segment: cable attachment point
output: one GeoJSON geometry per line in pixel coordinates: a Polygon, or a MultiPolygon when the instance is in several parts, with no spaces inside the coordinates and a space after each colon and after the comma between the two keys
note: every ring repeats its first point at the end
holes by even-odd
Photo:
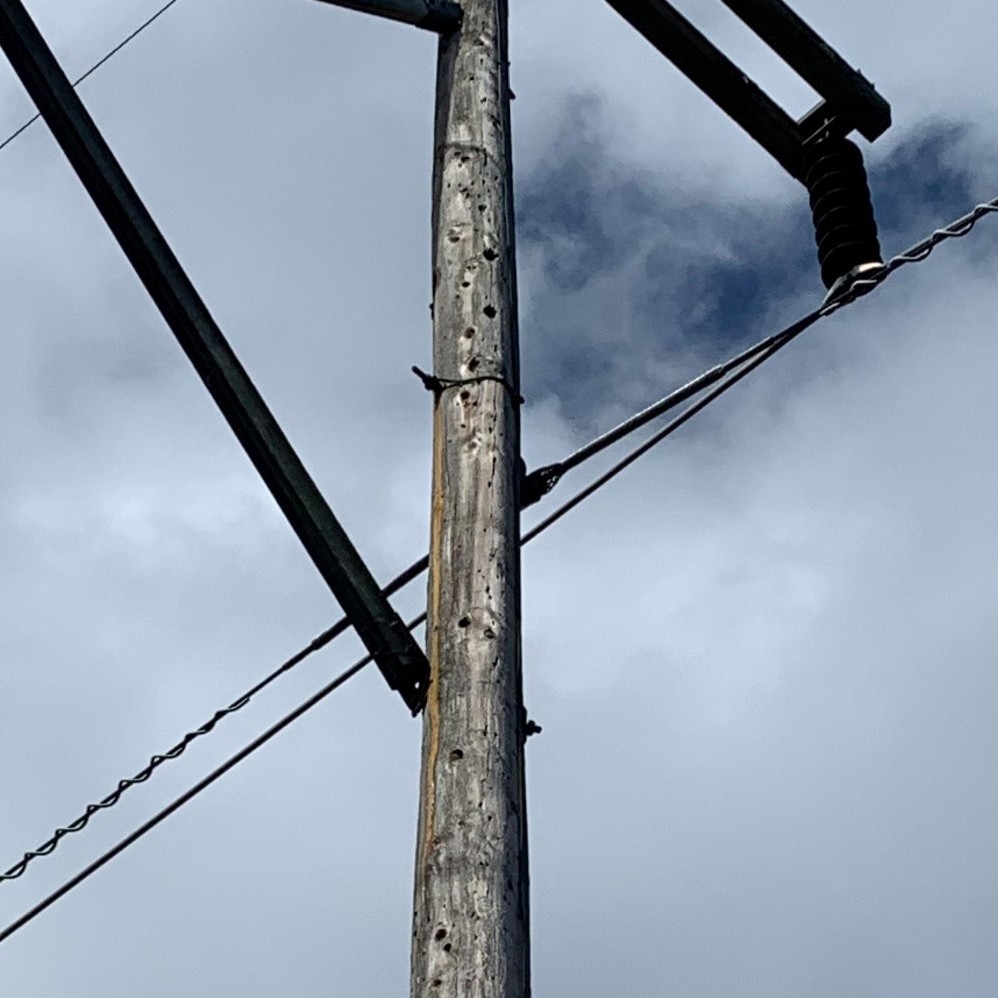
{"type": "Polygon", "coordinates": [[[522,405],[525,401],[522,395],[501,375],[487,374],[464,379],[455,379],[441,378],[423,371],[413,364],[411,370],[421,381],[426,389],[434,394],[435,398],[439,398],[444,390],[491,381],[501,385],[507,390],[516,404],[522,405]]]}
{"type": "Polygon", "coordinates": [[[809,192],[818,258],[825,287],[830,289],[841,279],[863,268],[882,263],[876,223],[862,153],[852,141],[826,132],[804,145],[804,180],[809,192]]]}
{"type": "Polygon", "coordinates": [[[523,509],[538,502],[554,488],[563,476],[565,469],[561,463],[555,463],[538,469],[528,474],[523,475],[520,486],[519,507],[523,509]]]}
{"type": "Polygon", "coordinates": [[[875,274],[879,277],[884,270],[884,265],[879,263],[869,263],[858,265],[834,281],[822,303],[822,307],[835,306],[851,292],[857,297],[869,292],[876,286],[874,282],[870,280],[875,274]],[[858,284],[863,279],[863,285],[858,284]]]}

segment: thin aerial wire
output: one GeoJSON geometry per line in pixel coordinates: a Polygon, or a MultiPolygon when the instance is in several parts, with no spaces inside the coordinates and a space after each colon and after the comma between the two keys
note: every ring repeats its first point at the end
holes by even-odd
{"type": "Polygon", "coordinates": [[[777,333],[751,346],[741,353],[709,369],[657,402],[640,411],[569,455],[557,464],[565,471],[571,470],[666,412],[714,384],[727,374],[766,350],[785,334],[777,333]]]}
{"type": "MultiPolygon", "coordinates": [[[[905,265],[925,260],[942,241],[966,236],[986,214],[998,212],[998,198],[978,205],[970,212],[895,257],[876,271],[866,272],[842,288],[833,289],[822,305],[779,332],[739,355],[749,361],[627,455],[520,537],[522,545],[528,544],[717,399],[815,323],[875,290],[894,272],[905,265]]],[[[0,932],[0,943],[198,794],[364,668],[372,659],[365,656],[195,785],[20,918],[0,932]]],[[[224,717],[247,704],[251,696],[349,628],[345,617],[321,634],[241,698],[216,713],[206,725],[185,737],[170,753],[153,757],[144,775],[119,784],[118,799],[123,790],[150,777],[155,768],[169,758],[176,758],[193,739],[209,732],[224,717]]],[[[425,572],[429,560],[425,558],[414,563],[391,582],[384,592],[390,595],[425,572]]],[[[32,857],[50,854],[61,836],[55,835],[49,843],[10,869],[20,871],[6,879],[21,875],[32,857]]],[[[637,415],[642,416],[671,399],[680,398],[687,385],[637,415]]],[[[636,424],[636,416],[622,423],[633,432],[648,419],[636,424]]],[[[408,624],[411,629],[426,621],[425,611],[408,624]]],[[[106,805],[102,803],[88,807],[86,819],[106,805]]],[[[704,379],[720,368],[729,367],[733,361],[705,373],[704,379]]],[[[605,440],[615,433],[614,429],[596,440],[605,440]]],[[[80,830],[68,825],[63,834],[80,830]]],[[[671,401],[670,408],[681,402],[671,401]]]]}
{"type": "Polygon", "coordinates": [[[927,259],[939,244],[948,240],[967,236],[981,219],[987,215],[998,212],[998,197],[981,203],[969,212],[948,225],[933,232],[927,237],[901,253],[897,254],[881,268],[861,274],[837,295],[833,295],[822,306],[823,315],[830,315],[872,291],[899,269],[909,264],[921,262],[927,259]]]}
{"type": "MultiPolygon", "coordinates": [[[[551,489],[562,475],[713,384],[740,365],[764,354],[769,357],[807,327],[871,291],[902,266],[925,259],[939,243],[947,239],[967,235],[984,215],[998,210],[998,198],[975,207],[971,212],[894,257],[879,270],[866,273],[804,317],[780,332],[764,339],[731,359],[714,367],[571,454],[563,460],[539,471],[547,473],[545,492],[551,489]]],[[[63,837],[81,831],[97,811],[114,806],[128,789],[149,779],[154,771],[165,762],[179,757],[194,740],[210,733],[223,718],[245,707],[256,694],[349,628],[349,621],[344,617],[279,666],[276,670],[226,707],[218,711],[202,726],[189,732],[167,752],[153,756],[145,768],[129,779],[120,781],[116,789],[97,803],[88,805],[81,817],[59,829],[44,843],[0,875],[0,883],[23,875],[31,860],[51,853],[63,837]]],[[[424,557],[391,581],[384,589],[386,597],[394,594],[425,571],[429,561],[424,557]]],[[[639,447],[637,457],[665,437],[666,433],[639,447]]],[[[630,456],[608,477],[607,481],[637,458],[630,456]]],[[[569,503],[569,509],[583,500],[577,497],[569,503]]],[[[561,509],[554,516],[559,519],[568,509],[561,509]]],[[[684,423],[692,414],[680,418],[684,423]]],[[[585,497],[592,493],[584,489],[585,497]]]]}
{"type": "MultiPolygon", "coordinates": [[[[133,777],[119,781],[115,790],[97,802],[89,804],[78,818],[64,826],[57,828],[50,838],[37,848],[24,854],[20,860],[0,875],[0,883],[20,878],[34,859],[51,854],[65,836],[83,831],[97,812],[114,806],[130,788],[148,780],[159,766],[182,755],[193,741],[210,733],[223,718],[246,707],[252,698],[280,677],[349,629],[349,619],[343,616],[339,621],[318,635],[264,678],[227,706],[216,711],[210,719],[199,727],[186,733],[181,740],[164,753],[153,755],[148,764],[133,777]]],[[[429,560],[424,558],[411,566],[391,581],[382,591],[386,597],[394,594],[425,571],[429,560]]]]}
{"type": "MultiPolygon", "coordinates": [[[[170,0],[154,13],[96,62],[71,84],[74,88],[84,81],[150,26],[179,0],[170,0]]],[[[40,113],[36,113],[0,143],[0,152],[41,117],[40,113]]]]}
{"type": "MultiPolygon", "coordinates": [[[[198,795],[236,765],[254,752],[281,731],[348,681],[373,660],[371,654],[366,656],[347,669],[205,777],[104,853],[97,859],[0,932],[1,943],[106,864],[180,808],[198,795]]],[[[412,629],[421,621],[417,618],[408,625],[412,629]]]]}

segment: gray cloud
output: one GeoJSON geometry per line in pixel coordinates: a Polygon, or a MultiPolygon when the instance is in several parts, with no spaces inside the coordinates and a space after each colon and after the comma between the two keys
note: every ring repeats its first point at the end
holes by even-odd
{"type": "MultiPolygon", "coordinates": [[[[983,229],[803,339],[703,420],[526,550],[525,590],[527,703],[545,732],[530,743],[535,990],[546,995],[991,995],[995,986],[994,715],[995,459],[985,429],[994,422],[992,230],[983,229]]],[[[4,363],[0,368],[0,581],[2,853],[8,862],[246,687],[333,619],[336,609],[42,129],[35,127],[0,157],[4,363]]],[[[429,401],[407,369],[429,355],[428,243],[432,38],[314,3],[262,0],[236,16],[225,3],[184,4],[86,86],[86,98],[234,344],[376,572],[384,579],[423,551],[427,537],[429,401]]],[[[548,459],[667,388],[691,365],[723,347],[735,306],[752,328],[795,316],[819,294],[805,222],[786,208],[800,194],[601,6],[540,0],[514,10],[528,456],[548,459]],[[599,94],[601,118],[569,102],[576,92],[599,94]],[[701,312],[687,285],[727,295],[701,312]],[[692,262],[677,278],[673,244],[692,262]],[[751,296],[762,274],[772,293],[751,296]]],[[[419,729],[372,670],[1,947],[4,993],[17,997],[202,994],[397,995],[406,988],[419,729]]],[[[944,20],[901,3],[799,5],[894,100],[898,127],[869,153],[890,249],[991,191],[987,136],[992,92],[983,5],[963,2],[944,20]],[[910,55],[932,39],[935,57],[926,68],[910,55]]],[[[17,882],[0,887],[0,921],[10,920],[352,660],[357,642],[347,638],[285,680],[17,882]]],[[[37,1],[31,7],[68,61],[82,67],[132,22],[102,2],[37,1]]],[[[6,75],[3,113],[19,121],[24,98],[6,75]]],[[[419,584],[399,602],[407,612],[423,602],[419,584]]]]}

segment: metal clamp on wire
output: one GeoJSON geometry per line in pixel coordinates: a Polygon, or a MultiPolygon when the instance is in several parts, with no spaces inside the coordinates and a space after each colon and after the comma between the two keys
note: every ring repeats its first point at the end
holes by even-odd
{"type": "Polygon", "coordinates": [[[804,181],[809,193],[822,281],[833,298],[861,273],[883,265],[868,181],[861,152],[853,142],[826,130],[804,144],[804,181]]]}

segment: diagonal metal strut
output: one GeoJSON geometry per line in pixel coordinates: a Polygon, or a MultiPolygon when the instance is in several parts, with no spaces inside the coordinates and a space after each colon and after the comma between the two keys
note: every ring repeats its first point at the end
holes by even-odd
{"type": "Polygon", "coordinates": [[[0,0],[0,46],[175,336],[392,689],[397,690],[414,714],[423,706],[429,672],[425,655],[387,600],[256,389],[94,123],[20,0],[0,0]]]}

